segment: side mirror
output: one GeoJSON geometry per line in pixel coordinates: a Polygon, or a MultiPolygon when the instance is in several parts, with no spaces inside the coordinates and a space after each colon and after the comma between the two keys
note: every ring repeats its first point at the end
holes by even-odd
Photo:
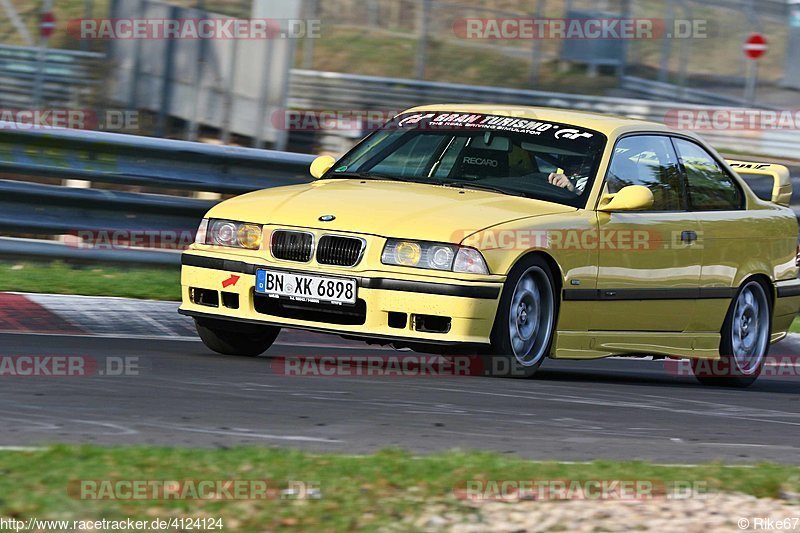
{"type": "Polygon", "coordinates": [[[315,179],[319,179],[333,167],[336,162],[336,159],[330,156],[327,155],[316,158],[312,163],[310,169],[310,173],[315,179]]]}
{"type": "Polygon", "coordinates": [[[602,212],[627,211],[647,209],[651,208],[654,202],[654,198],[652,192],[646,187],[639,185],[631,185],[623,188],[616,194],[605,195],[601,200],[597,210],[602,212]]]}

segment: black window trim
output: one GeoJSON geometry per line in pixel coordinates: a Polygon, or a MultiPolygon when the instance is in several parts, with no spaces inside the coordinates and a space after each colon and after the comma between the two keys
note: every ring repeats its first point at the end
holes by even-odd
{"type": "Polygon", "coordinates": [[[684,183],[686,204],[689,211],[694,213],[713,212],[734,212],[747,210],[747,199],[741,185],[737,179],[727,170],[726,165],[722,162],[703,145],[693,138],[681,135],[670,135],[672,141],[673,149],[677,156],[679,169],[682,175],[682,182],[684,183]],[[732,181],[739,192],[740,202],[739,208],[731,209],[694,209],[689,194],[688,173],[685,167],[681,161],[681,156],[674,139],[679,139],[690,143],[702,149],[717,165],[722,172],[726,176],[732,181]]]}
{"type": "MultiPolygon", "coordinates": [[[[625,139],[633,137],[666,137],[669,141],[669,145],[672,149],[675,160],[675,167],[679,174],[681,203],[682,209],[670,210],[654,210],[640,211],[640,213],[655,213],[659,214],[664,213],[685,213],[690,212],[687,191],[687,185],[685,181],[685,173],[681,170],[680,160],[671,137],[685,138],[681,135],[676,135],[671,132],[643,130],[641,131],[629,132],[619,136],[613,146],[606,172],[602,180],[601,191],[606,187],[613,157],[614,157],[618,144],[625,139]]],[[[595,208],[595,212],[602,198],[602,193],[598,197],[595,208]]]]}
{"type": "MultiPolygon", "coordinates": [[[[625,138],[640,136],[661,136],[669,138],[676,158],[676,163],[681,175],[682,193],[682,204],[685,210],[642,211],[648,213],[676,213],[691,212],[695,213],[712,212],[723,212],[746,211],[748,207],[747,197],[739,180],[728,171],[726,163],[708,150],[704,145],[692,137],[677,132],[650,130],[642,130],[622,134],[616,140],[612,149],[609,164],[603,177],[600,192],[606,186],[611,165],[611,159],[614,155],[617,145],[625,138]],[[680,156],[674,142],[676,138],[690,142],[703,149],[733,181],[741,193],[742,203],[741,208],[734,210],[692,210],[688,196],[688,177],[680,161],[680,156]]],[[[602,198],[602,194],[599,194],[595,206],[595,212],[602,198]]]]}

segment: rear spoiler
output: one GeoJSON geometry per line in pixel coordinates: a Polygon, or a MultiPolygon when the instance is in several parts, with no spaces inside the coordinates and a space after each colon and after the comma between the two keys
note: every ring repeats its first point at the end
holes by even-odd
{"type": "Polygon", "coordinates": [[[789,206],[792,193],[792,186],[789,168],[785,166],[774,164],[728,160],[727,163],[739,174],[743,177],[748,175],[753,176],[769,176],[773,178],[773,184],[771,198],[771,202],[784,206],[789,206]]]}

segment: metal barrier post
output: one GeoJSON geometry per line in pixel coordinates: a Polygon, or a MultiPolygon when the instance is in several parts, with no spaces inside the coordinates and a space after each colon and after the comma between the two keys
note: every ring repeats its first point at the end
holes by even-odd
{"type": "Polygon", "coordinates": [[[420,5],[421,9],[419,19],[419,36],[416,59],[416,78],[421,80],[425,78],[425,74],[427,59],[428,44],[430,23],[430,19],[432,0],[422,0],[420,5]]]}
{"type": "MultiPolygon", "coordinates": [[[[307,36],[303,41],[303,58],[302,63],[304,69],[312,69],[313,67],[315,48],[315,39],[307,36]]],[[[314,20],[319,19],[320,5],[320,0],[306,0],[305,6],[307,10],[306,17],[309,20],[314,20]]]]}
{"type": "MultiPolygon", "coordinates": [[[[168,118],[172,103],[173,85],[173,77],[174,68],[176,41],[175,39],[167,39],[165,45],[165,52],[166,58],[162,73],[161,99],[156,131],[156,136],[161,137],[166,136],[168,118]]],[[[171,6],[169,13],[169,20],[175,20],[178,18],[178,10],[177,6],[171,6]]]]}
{"type": "MultiPolygon", "coordinates": [[[[542,39],[533,39],[532,50],[532,62],[528,85],[532,88],[538,86],[541,61],[542,39]]],[[[545,10],[545,4],[546,0],[537,0],[536,10],[532,18],[539,19],[543,18],[545,10]]]]}
{"type": "MultiPolygon", "coordinates": [[[[42,105],[43,89],[47,56],[47,50],[49,46],[49,36],[40,35],[40,42],[37,57],[37,66],[34,90],[34,98],[33,96],[34,107],[37,108],[42,105]]],[[[51,13],[53,6],[53,0],[43,0],[42,7],[42,13],[51,13]]]]}
{"type": "MultiPolygon", "coordinates": [[[[202,90],[203,73],[205,69],[207,47],[205,39],[201,39],[196,44],[197,53],[195,65],[193,90],[193,95],[192,116],[188,123],[186,137],[190,141],[196,141],[199,134],[199,119],[198,115],[202,90]]],[[[206,16],[205,11],[204,0],[197,0],[196,8],[200,16],[206,16]]]]}

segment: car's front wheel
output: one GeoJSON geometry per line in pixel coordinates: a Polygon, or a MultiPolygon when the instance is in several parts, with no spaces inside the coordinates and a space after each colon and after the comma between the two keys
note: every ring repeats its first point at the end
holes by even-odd
{"type": "Polygon", "coordinates": [[[552,272],[546,262],[540,257],[532,256],[522,260],[510,272],[501,298],[491,337],[491,351],[484,358],[485,374],[495,376],[527,378],[533,376],[550,352],[553,340],[558,304],[552,272]]]}
{"type": "Polygon", "coordinates": [[[261,326],[229,322],[205,320],[195,320],[198,334],[206,347],[215,352],[225,355],[256,357],[264,353],[272,346],[280,332],[280,328],[271,326],[261,326]]]}
{"type": "Polygon", "coordinates": [[[695,376],[702,384],[735,387],[746,387],[755,382],[762,370],[770,344],[771,324],[771,310],[770,301],[762,284],[756,281],[749,281],[741,287],[732,303],[722,329],[722,336],[720,346],[720,359],[715,361],[695,359],[692,363],[695,376]]]}

